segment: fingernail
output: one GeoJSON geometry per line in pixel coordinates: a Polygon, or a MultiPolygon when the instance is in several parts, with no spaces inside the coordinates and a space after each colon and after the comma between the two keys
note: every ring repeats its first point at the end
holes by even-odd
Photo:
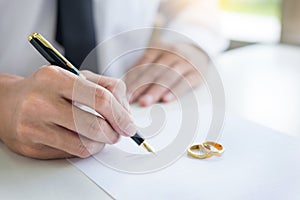
{"type": "Polygon", "coordinates": [[[163,99],[164,99],[164,101],[168,102],[173,100],[175,97],[172,93],[168,93],[163,99]]]}
{"type": "Polygon", "coordinates": [[[124,130],[127,135],[131,136],[135,135],[136,131],[136,127],[133,123],[129,123],[125,129],[126,130],[124,130]]]}
{"type": "Polygon", "coordinates": [[[144,95],[141,99],[142,103],[145,105],[151,105],[153,102],[153,96],[149,95],[144,95]]]}

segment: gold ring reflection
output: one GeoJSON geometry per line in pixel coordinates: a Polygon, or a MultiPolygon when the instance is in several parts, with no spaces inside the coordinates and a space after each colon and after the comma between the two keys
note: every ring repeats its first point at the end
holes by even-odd
{"type": "Polygon", "coordinates": [[[221,156],[224,152],[225,150],[221,144],[214,142],[206,141],[208,142],[204,142],[203,144],[204,148],[206,148],[209,153],[215,156],[221,156]]]}

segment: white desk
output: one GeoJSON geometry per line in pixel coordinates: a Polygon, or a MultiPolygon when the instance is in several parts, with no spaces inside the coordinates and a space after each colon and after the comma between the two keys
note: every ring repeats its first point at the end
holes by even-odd
{"type": "Polygon", "coordinates": [[[219,70],[223,79],[227,101],[227,111],[276,130],[291,135],[300,136],[300,125],[299,121],[300,117],[300,47],[295,47],[282,45],[278,46],[270,45],[256,45],[231,51],[224,54],[218,59],[219,65],[219,70]]]}
{"type": "MultiPolygon", "coordinates": [[[[227,99],[227,112],[243,117],[287,134],[300,136],[300,126],[298,122],[300,108],[300,48],[284,46],[253,46],[225,53],[219,59],[219,67],[224,83],[227,99]]],[[[34,160],[22,157],[15,154],[6,149],[3,144],[0,144],[0,191],[1,199],[111,199],[108,195],[85,176],[65,160],[51,161],[44,161],[34,160]]]]}

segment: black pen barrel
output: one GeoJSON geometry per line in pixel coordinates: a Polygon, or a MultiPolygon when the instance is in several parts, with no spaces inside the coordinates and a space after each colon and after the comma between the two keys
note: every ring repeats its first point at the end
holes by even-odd
{"type": "Polygon", "coordinates": [[[141,145],[144,141],[144,139],[140,136],[138,130],[137,133],[133,136],[130,138],[139,145],[141,145]]]}
{"type": "Polygon", "coordinates": [[[30,41],[30,42],[40,53],[51,65],[55,65],[63,68],[64,69],[69,71],[75,74],[77,74],[77,72],[73,69],[67,66],[67,63],[63,60],[51,49],[42,44],[43,43],[38,40],[39,39],[33,38],[30,41]]]}

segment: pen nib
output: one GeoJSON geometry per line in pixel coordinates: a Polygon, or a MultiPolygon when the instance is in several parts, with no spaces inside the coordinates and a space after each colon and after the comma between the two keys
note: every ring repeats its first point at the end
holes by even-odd
{"type": "Polygon", "coordinates": [[[154,147],[152,147],[144,141],[141,145],[142,146],[149,152],[154,153],[152,154],[156,155],[156,153],[154,149],[152,148],[154,147]]]}

